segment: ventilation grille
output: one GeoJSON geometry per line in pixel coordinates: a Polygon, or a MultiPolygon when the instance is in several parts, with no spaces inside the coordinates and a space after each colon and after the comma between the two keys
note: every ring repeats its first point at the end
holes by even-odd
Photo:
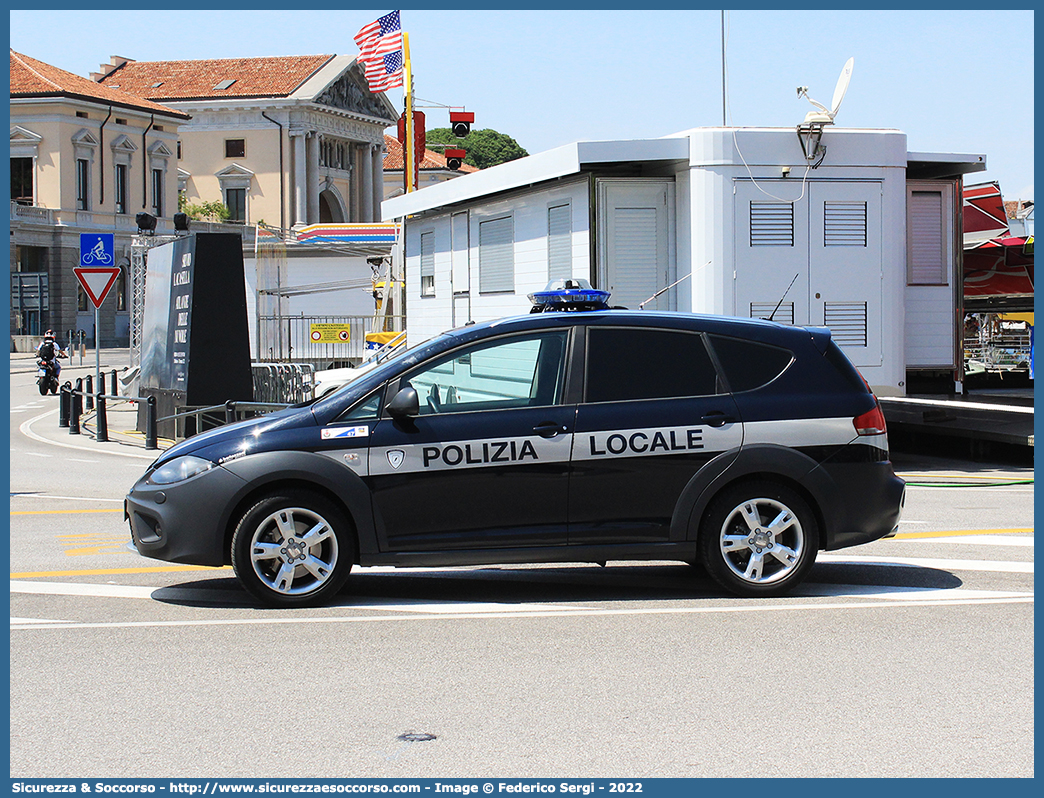
{"type": "Polygon", "coordinates": [[[831,331],[833,340],[841,346],[862,347],[867,346],[867,302],[826,302],[824,310],[824,323],[831,331]]]}
{"type": "Polygon", "coordinates": [[[792,203],[750,202],[750,246],[794,246],[794,211],[792,203]]]}
{"type": "Polygon", "coordinates": [[[771,320],[782,324],[790,325],[794,324],[794,302],[784,302],[777,307],[778,302],[752,302],[750,305],[750,316],[751,318],[771,320]]]}
{"type": "Polygon", "coordinates": [[[826,201],[824,205],[824,246],[852,246],[865,247],[867,243],[867,206],[865,202],[826,201]]]}

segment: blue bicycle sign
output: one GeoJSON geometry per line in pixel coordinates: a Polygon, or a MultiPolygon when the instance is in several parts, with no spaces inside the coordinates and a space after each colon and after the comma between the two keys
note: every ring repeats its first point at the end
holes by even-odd
{"type": "Polygon", "coordinates": [[[114,233],[80,233],[80,266],[112,266],[114,262],[114,233]]]}

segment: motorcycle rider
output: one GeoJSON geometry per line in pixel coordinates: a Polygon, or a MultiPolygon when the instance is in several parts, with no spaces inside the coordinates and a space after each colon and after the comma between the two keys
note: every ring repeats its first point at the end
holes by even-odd
{"type": "Polygon", "coordinates": [[[43,339],[36,349],[37,360],[42,365],[48,364],[53,365],[56,378],[60,377],[61,367],[59,359],[67,356],[65,352],[58,343],[52,330],[48,329],[45,333],[43,339]]]}

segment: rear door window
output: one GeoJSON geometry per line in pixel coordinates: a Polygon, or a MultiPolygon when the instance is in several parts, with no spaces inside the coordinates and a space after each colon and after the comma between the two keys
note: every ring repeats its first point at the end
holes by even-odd
{"type": "Polygon", "coordinates": [[[587,403],[673,398],[712,395],[720,392],[715,368],[708,354],[701,333],[651,328],[596,328],[588,331],[586,395],[587,403]]]}

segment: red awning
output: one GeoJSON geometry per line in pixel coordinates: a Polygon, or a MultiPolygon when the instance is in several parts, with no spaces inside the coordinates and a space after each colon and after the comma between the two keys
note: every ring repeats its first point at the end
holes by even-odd
{"type": "Polygon", "coordinates": [[[999,183],[993,182],[971,186],[966,186],[962,189],[964,242],[964,249],[979,245],[983,242],[1010,234],[999,183]]]}
{"type": "Polygon", "coordinates": [[[1021,296],[1032,297],[1034,293],[1034,273],[1033,238],[1009,237],[990,239],[964,252],[964,297],[968,299],[1004,296],[1021,296]]]}

